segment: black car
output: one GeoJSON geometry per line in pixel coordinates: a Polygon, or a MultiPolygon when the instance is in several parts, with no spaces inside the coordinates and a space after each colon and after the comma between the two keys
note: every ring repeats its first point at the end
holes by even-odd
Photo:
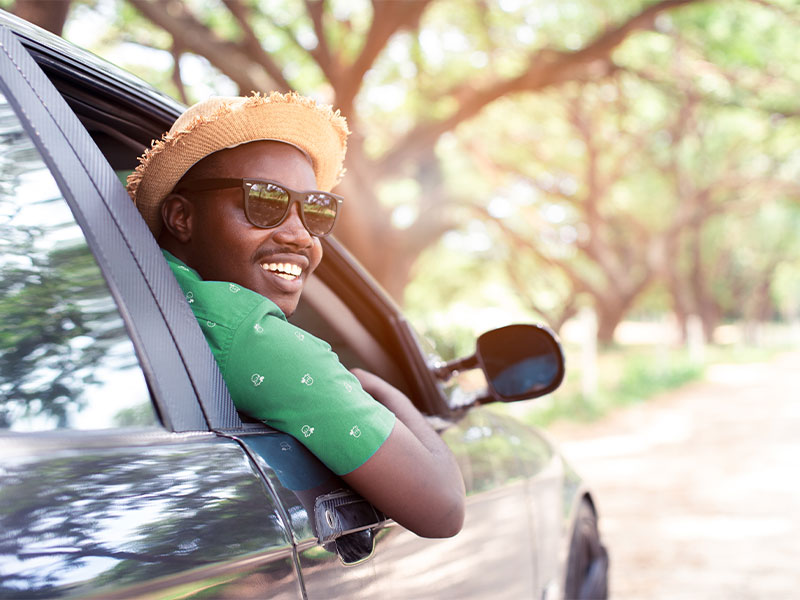
{"type": "Polygon", "coordinates": [[[529,399],[553,391],[564,375],[560,347],[545,327],[518,325],[489,332],[479,338],[475,356],[443,365],[424,352],[404,316],[338,242],[325,240],[325,257],[293,321],[329,342],[347,366],[372,370],[405,392],[433,422],[459,460],[469,497],[464,530],[450,539],[422,539],[396,524],[347,489],[317,493],[315,484],[329,475],[323,466],[288,435],[240,417],[231,401],[208,346],[153,237],[125,191],[122,181],[146,146],[168,128],[183,108],[175,101],[94,56],[5,13],[0,13],[0,396],[0,598],[544,598],[605,596],[606,554],[599,540],[594,502],[587,488],[543,435],[486,407],[490,402],[529,399]],[[449,379],[453,371],[480,367],[487,375],[486,391],[469,395],[449,379]]]}

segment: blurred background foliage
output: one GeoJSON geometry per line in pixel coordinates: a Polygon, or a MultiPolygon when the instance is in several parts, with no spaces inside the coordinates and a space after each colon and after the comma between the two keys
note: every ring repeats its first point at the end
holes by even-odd
{"type": "Polygon", "coordinates": [[[123,66],[188,104],[213,94],[294,89],[341,108],[351,126],[346,180],[338,187],[348,200],[336,234],[404,307],[418,327],[434,339],[445,358],[470,353],[476,332],[515,321],[545,321],[569,339],[569,324],[589,306],[596,316],[597,339],[606,348],[621,340],[620,323],[634,321],[668,324],[659,340],[678,348],[689,342],[692,319],[701,323],[704,342],[725,342],[729,324],[742,323],[740,340],[756,343],[759,323],[793,323],[800,320],[800,148],[800,36],[800,8],[794,0],[289,0],[267,2],[252,0],[0,0],[2,5],[123,66]]]}

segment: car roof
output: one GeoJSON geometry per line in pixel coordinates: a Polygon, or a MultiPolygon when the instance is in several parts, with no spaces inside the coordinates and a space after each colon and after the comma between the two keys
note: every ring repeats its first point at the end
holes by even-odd
{"type": "Polygon", "coordinates": [[[114,167],[120,171],[133,169],[136,164],[134,158],[165,132],[185,108],[182,104],[151,86],[139,78],[86,50],[72,44],[57,36],[0,9],[0,25],[11,30],[62,95],[114,167]]]}
{"type": "Polygon", "coordinates": [[[77,81],[91,80],[95,86],[106,89],[110,95],[116,95],[123,99],[126,104],[144,104],[151,110],[159,107],[165,114],[166,119],[170,124],[185,107],[169,96],[155,89],[143,80],[83,48],[79,47],[48,31],[5,11],[0,10],[0,24],[12,30],[41,67],[50,73],[55,72],[60,74],[62,78],[77,81]]]}

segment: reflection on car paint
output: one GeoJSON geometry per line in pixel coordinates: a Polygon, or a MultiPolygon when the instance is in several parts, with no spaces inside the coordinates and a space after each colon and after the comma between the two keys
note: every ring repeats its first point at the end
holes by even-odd
{"type": "Polygon", "coordinates": [[[61,428],[94,429],[116,426],[153,425],[158,421],[130,339],[103,277],[81,231],[49,171],[6,99],[0,94],[0,249],[2,256],[0,270],[0,429],[27,431],[61,428]],[[113,404],[106,402],[109,396],[116,398],[113,404]]]}
{"type": "MultiPolygon", "coordinates": [[[[483,408],[470,410],[454,425],[443,432],[443,438],[455,455],[466,484],[468,498],[466,522],[462,531],[453,538],[435,540],[420,538],[396,525],[381,530],[376,537],[376,550],[370,561],[345,569],[334,569],[335,557],[314,547],[304,548],[299,557],[308,598],[355,597],[435,598],[515,598],[532,596],[544,574],[540,569],[531,524],[534,496],[530,495],[531,486],[536,486],[553,452],[541,438],[524,437],[525,428],[515,432],[516,442],[502,430],[508,419],[483,408]],[[529,460],[521,461],[516,458],[520,442],[533,444],[529,460]]],[[[558,482],[546,477],[541,488],[551,487],[558,497],[558,482]]],[[[559,557],[552,552],[551,562],[559,557]]]]}
{"type": "Polygon", "coordinates": [[[91,591],[131,591],[160,579],[162,588],[174,577],[203,568],[231,580],[243,577],[247,572],[237,573],[237,567],[219,568],[227,562],[248,558],[248,571],[268,560],[274,561],[258,570],[263,586],[273,580],[279,588],[284,578],[292,579],[293,571],[289,541],[280,518],[251,464],[234,441],[145,448],[93,449],[65,452],[46,453],[38,459],[25,454],[5,462],[5,470],[0,477],[0,556],[4,556],[0,573],[0,597],[51,596],[80,592],[85,582],[91,591]]]}

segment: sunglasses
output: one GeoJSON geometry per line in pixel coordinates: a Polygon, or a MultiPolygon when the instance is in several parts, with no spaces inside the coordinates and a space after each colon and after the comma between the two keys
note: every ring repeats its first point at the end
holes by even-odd
{"type": "Polygon", "coordinates": [[[215,178],[197,180],[179,184],[174,191],[205,191],[241,187],[243,191],[245,214],[250,223],[259,228],[273,228],[279,226],[288,216],[292,205],[296,202],[300,204],[301,221],[308,232],[313,236],[322,237],[328,235],[332,230],[338,215],[339,206],[343,201],[342,197],[331,193],[319,191],[309,191],[299,192],[288,188],[274,181],[244,178],[215,178]]]}

